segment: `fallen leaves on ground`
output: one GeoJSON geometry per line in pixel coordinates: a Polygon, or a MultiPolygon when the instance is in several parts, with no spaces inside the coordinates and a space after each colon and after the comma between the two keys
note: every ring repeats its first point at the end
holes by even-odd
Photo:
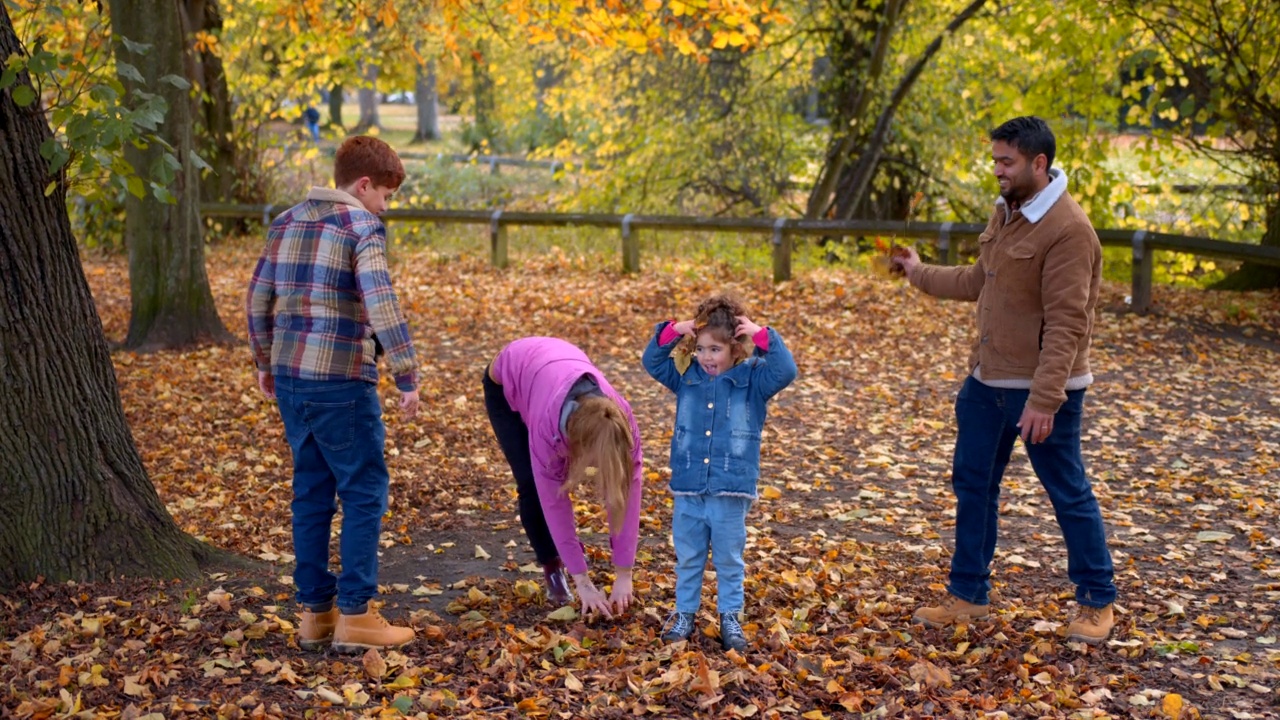
{"type": "MultiPolygon", "coordinates": [[[[955,514],[948,481],[954,434],[952,400],[963,376],[973,307],[929,299],[894,280],[846,270],[811,268],[781,286],[730,269],[668,262],[635,276],[619,275],[607,259],[567,257],[555,251],[500,272],[477,260],[396,248],[393,273],[421,355],[423,411],[412,421],[398,417],[393,386],[383,378],[392,490],[382,541],[385,614],[418,630],[416,642],[399,650],[351,656],[299,650],[290,575],[290,460],[277,411],[257,391],[245,345],[146,355],[114,353],[123,403],[152,480],[175,519],[188,533],[261,562],[259,569],[214,571],[200,584],[128,580],[96,585],[36,583],[0,598],[0,663],[4,713],[16,717],[519,717],[1017,717],[1262,718],[1280,715],[1280,294],[1233,295],[1159,288],[1157,313],[1140,318],[1123,310],[1124,287],[1105,287],[1093,351],[1097,382],[1087,395],[1085,456],[1108,524],[1120,591],[1118,622],[1110,641],[1096,648],[1063,641],[1073,606],[1067,559],[1048,500],[1018,449],[1003,486],[992,617],[940,631],[910,625],[911,612],[943,591],[955,514]],[[514,489],[484,415],[479,378],[487,362],[509,339],[530,334],[562,335],[583,347],[633,405],[644,436],[647,467],[635,607],[621,619],[602,620],[548,605],[516,516],[514,489]],[[761,499],[749,519],[745,654],[719,650],[710,573],[698,630],[690,641],[666,646],[657,637],[674,601],[666,462],[674,402],[638,365],[655,321],[687,315],[702,296],[729,286],[747,298],[756,321],[776,327],[796,355],[801,377],[772,403],[763,443],[761,499]]],[[[223,320],[243,337],[242,296],[258,245],[252,241],[213,248],[208,269],[223,320]]],[[[129,318],[125,259],[108,257],[84,263],[109,338],[122,337],[129,318]]],[[[589,496],[577,498],[597,583],[609,584],[604,514],[589,496]]]]}

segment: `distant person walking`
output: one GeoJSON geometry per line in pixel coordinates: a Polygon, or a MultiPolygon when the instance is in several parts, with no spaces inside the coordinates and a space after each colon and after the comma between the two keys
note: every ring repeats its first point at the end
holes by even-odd
{"type": "Polygon", "coordinates": [[[277,401],[293,457],[292,512],[296,596],[303,609],[297,640],[307,650],[330,644],[344,652],[400,646],[414,639],[412,628],[391,626],[369,603],[377,594],[378,552],[382,517],[388,506],[389,477],[384,455],[385,433],[377,384],[375,331],[384,348],[401,396],[400,411],[412,418],[418,407],[416,354],[387,268],[384,225],[378,216],[386,210],[388,199],[406,175],[394,150],[377,138],[358,136],[347,139],[336,152],[333,189],[312,187],[306,200],[284,212],[270,226],[266,245],[248,286],[247,309],[250,342],[262,392],[277,401]],[[341,574],[336,577],[329,568],[331,522],[340,499],[343,510],[340,545],[341,574]]]}
{"type": "Polygon", "coordinates": [[[1053,133],[1041,118],[1019,116],[990,131],[992,159],[1001,194],[979,243],[979,258],[972,266],[946,267],[922,264],[915,250],[890,260],[902,268],[911,284],[932,296],[976,302],[977,331],[969,361],[970,372],[954,403],[958,428],[951,483],[957,499],[955,545],[947,588],[950,597],[939,605],[918,608],[913,619],[933,628],[989,615],[990,567],[997,542],[999,488],[1016,439],[1021,437],[1035,472],[1051,500],[1068,552],[1068,574],[1075,586],[1079,612],[1065,630],[1069,640],[1101,644],[1114,628],[1113,603],[1116,597],[1112,562],[1099,505],[1085,472],[1081,448],[1081,420],[1086,389],[1092,382],[1089,351],[1101,276],[1101,246],[1087,216],[1067,191],[1067,175],[1052,166],[1056,145],[1053,133]]]}
{"type": "Polygon", "coordinates": [[[305,124],[314,143],[319,143],[320,139],[320,130],[319,126],[320,112],[314,107],[308,104],[303,111],[303,117],[305,124]]]}

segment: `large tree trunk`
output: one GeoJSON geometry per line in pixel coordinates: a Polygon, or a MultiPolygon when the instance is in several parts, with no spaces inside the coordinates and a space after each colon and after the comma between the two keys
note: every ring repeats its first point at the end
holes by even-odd
{"type": "MultiPolygon", "coordinates": [[[[1214,285],[1212,289],[1229,290],[1254,290],[1280,288],[1280,267],[1253,263],[1243,263],[1239,269],[1214,285]]],[[[1271,196],[1266,209],[1266,226],[1261,245],[1280,248],[1280,198],[1271,196]]]]}
{"type": "MultiPolygon", "coordinates": [[[[178,0],[109,0],[117,65],[136,67],[144,82],[139,84],[121,72],[120,79],[133,99],[145,92],[165,98],[168,110],[156,133],[172,148],[177,165],[167,188],[177,202],[164,202],[148,190],[141,199],[131,194],[126,198],[126,244],[128,248],[132,313],[125,346],[145,350],[180,347],[208,340],[224,342],[232,339],[218,317],[205,271],[204,248],[199,215],[199,170],[194,160],[193,111],[189,90],[174,85],[172,78],[184,78],[184,57],[188,47],[181,28],[178,0]],[[119,38],[149,45],[137,52],[119,38]]],[[[166,149],[156,141],[139,147],[132,143],[125,145],[125,158],[147,181],[155,182],[157,170],[166,168],[166,149]]]]}
{"type": "Polygon", "coordinates": [[[344,99],[345,91],[344,87],[342,83],[337,83],[330,89],[329,94],[328,107],[330,118],[330,123],[334,128],[343,129],[342,108],[344,99]]]}
{"type": "Polygon", "coordinates": [[[357,93],[360,115],[356,126],[353,130],[353,134],[363,134],[375,127],[381,128],[379,113],[379,104],[376,89],[376,83],[379,73],[379,65],[367,63],[362,66],[363,82],[357,93]]]}
{"type": "MultiPolygon", "coordinates": [[[[234,137],[233,107],[225,72],[221,59],[216,53],[192,49],[186,55],[188,66],[187,76],[196,87],[199,99],[196,109],[200,130],[198,137],[200,155],[212,169],[203,176],[201,199],[213,202],[258,201],[246,187],[237,188],[238,172],[237,148],[234,137]]],[[[198,30],[217,36],[222,32],[222,19],[217,0],[183,0],[181,7],[184,34],[190,44],[198,30]]]]}
{"type": "Polygon", "coordinates": [[[435,58],[428,58],[423,64],[419,65],[415,83],[415,99],[417,110],[417,130],[412,140],[413,143],[422,143],[440,139],[437,79],[435,58]]]}
{"type": "Polygon", "coordinates": [[[496,84],[488,70],[487,43],[478,40],[476,51],[472,55],[472,84],[474,108],[473,129],[470,150],[477,151],[481,150],[481,141],[487,141],[490,152],[500,152],[497,135],[496,118],[496,84]]]}
{"type": "MultiPolygon", "coordinates": [[[[43,577],[50,580],[105,580],[120,574],[194,578],[209,549],[178,530],[147,477],[125,419],[105,337],[82,270],[66,211],[64,178],[58,178],[51,194],[42,192],[52,179],[38,149],[52,135],[38,107],[16,108],[9,91],[0,91],[0,378],[0,561],[0,589],[43,577]]],[[[0,58],[21,51],[5,6],[0,3],[0,58]]],[[[31,86],[25,71],[18,77],[18,85],[31,86]]]]}

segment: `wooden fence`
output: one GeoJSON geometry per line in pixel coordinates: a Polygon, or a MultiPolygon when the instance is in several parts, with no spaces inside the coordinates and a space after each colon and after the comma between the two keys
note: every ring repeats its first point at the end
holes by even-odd
{"type": "MultiPolygon", "coordinates": [[[[622,271],[632,273],[640,271],[639,231],[733,232],[769,235],[773,254],[773,280],[780,283],[792,277],[792,238],[807,236],[833,237],[870,236],[909,238],[931,242],[941,262],[955,264],[960,239],[976,239],[986,227],[982,224],[809,220],[785,218],[721,218],[620,214],[538,213],[496,210],[393,209],[381,216],[387,224],[394,222],[483,225],[488,227],[491,263],[498,268],[508,266],[507,228],[513,226],[541,226],[617,228],[620,233],[622,271]]],[[[1142,314],[1150,308],[1155,250],[1175,251],[1202,256],[1280,266],[1280,248],[1145,231],[1103,229],[1097,231],[1103,245],[1131,247],[1133,258],[1131,308],[1142,314]]],[[[261,219],[264,225],[288,206],[205,203],[200,210],[205,217],[261,219]]]]}

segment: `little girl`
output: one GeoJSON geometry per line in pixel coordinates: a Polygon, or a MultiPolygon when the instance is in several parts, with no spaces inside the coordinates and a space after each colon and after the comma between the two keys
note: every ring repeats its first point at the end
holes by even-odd
{"type": "Polygon", "coordinates": [[[794,380],[798,372],[793,357],[774,328],[762,328],[748,318],[742,303],[730,295],[716,295],[699,304],[693,320],[659,323],[642,357],[647,372],[677,395],[677,412],[670,454],[670,485],[674,498],[672,533],[676,554],[676,607],[661,638],[669,643],[690,637],[699,606],[708,549],[716,572],[722,648],[743,651],[747,643],[738,617],[743,608],[744,553],[746,538],[746,515],[757,496],[761,435],[768,400],[794,380]]]}

